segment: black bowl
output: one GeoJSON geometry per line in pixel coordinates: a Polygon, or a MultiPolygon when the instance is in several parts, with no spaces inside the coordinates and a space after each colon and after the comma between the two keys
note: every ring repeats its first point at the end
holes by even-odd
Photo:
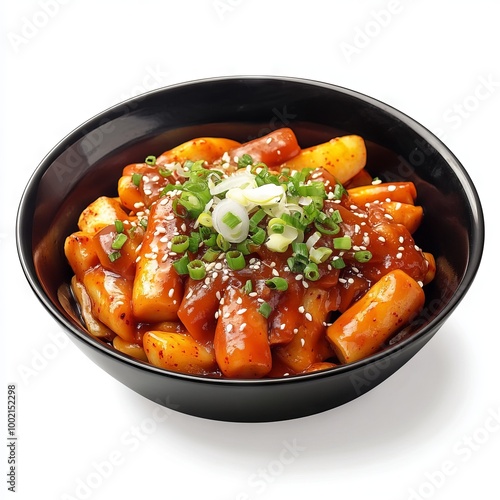
{"type": "Polygon", "coordinates": [[[153,91],[110,108],[83,124],[60,142],[37,167],[27,186],[20,203],[17,224],[17,244],[22,267],[32,288],[44,306],[74,341],[91,359],[119,381],[146,397],[172,409],[196,416],[227,421],[268,421],[288,419],[314,414],[343,404],[367,392],[396,371],[426,344],[450,315],[469,289],[480,263],[484,241],[484,223],[479,198],[469,176],[456,158],[438,138],[412,119],[384,103],[350,90],[329,84],[292,78],[266,77],[229,77],[190,82],[153,91]],[[100,195],[116,196],[117,181],[125,164],[142,161],[147,155],[160,153],[191,138],[209,135],[244,141],[260,136],[282,126],[292,127],[302,147],[326,141],[337,135],[348,133],[361,135],[367,143],[369,172],[387,181],[410,180],[417,186],[419,204],[424,207],[425,218],[415,237],[420,246],[434,254],[437,262],[437,278],[426,289],[426,304],[422,313],[378,353],[364,360],[328,370],[283,379],[241,380],[212,379],[170,372],[130,358],[90,336],[82,325],[71,303],[68,285],[72,273],[63,253],[64,238],[76,229],[76,222],[82,209],[100,195]]]}

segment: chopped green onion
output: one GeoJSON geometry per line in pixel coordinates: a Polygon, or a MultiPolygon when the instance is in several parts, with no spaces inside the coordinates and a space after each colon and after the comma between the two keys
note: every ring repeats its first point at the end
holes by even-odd
{"type": "Polygon", "coordinates": [[[292,245],[293,255],[295,259],[300,261],[306,263],[309,261],[309,250],[306,244],[304,243],[293,242],[292,245]]]}
{"type": "Polygon", "coordinates": [[[333,195],[334,195],[334,199],[341,199],[344,194],[347,194],[347,192],[341,183],[337,183],[334,188],[333,195]]]}
{"type": "Polygon", "coordinates": [[[226,252],[226,260],[229,267],[233,270],[237,271],[243,269],[246,265],[245,259],[243,255],[240,251],[236,250],[226,252]]]}
{"type": "Polygon", "coordinates": [[[188,256],[186,252],[183,257],[173,262],[173,266],[176,272],[180,275],[184,275],[189,274],[188,265],[190,261],[188,256]]]}
{"type": "Polygon", "coordinates": [[[216,241],[217,246],[223,251],[228,251],[231,245],[222,235],[221,233],[217,234],[216,241]]]}
{"type": "Polygon", "coordinates": [[[330,217],[332,221],[336,223],[337,224],[339,224],[344,221],[343,220],[340,212],[337,208],[337,210],[334,210],[330,217]]]}
{"type": "Polygon", "coordinates": [[[338,234],[340,230],[340,226],[336,223],[330,218],[326,218],[322,223],[315,221],[314,226],[315,224],[316,229],[323,234],[332,235],[338,234]]]}
{"type": "Polygon", "coordinates": [[[313,263],[319,264],[324,262],[329,258],[333,251],[330,248],[326,247],[320,247],[318,248],[311,248],[309,254],[310,259],[313,263]]]}
{"type": "Polygon", "coordinates": [[[283,234],[285,229],[285,222],[280,218],[273,218],[269,220],[268,225],[268,230],[269,234],[283,234]]]}
{"type": "Polygon", "coordinates": [[[147,227],[148,223],[148,219],[146,218],[142,218],[139,222],[139,223],[145,230],[147,227]]]}
{"type": "Polygon", "coordinates": [[[168,177],[174,173],[170,170],[166,169],[160,167],[159,170],[159,174],[163,177],[168,177]]]}
{"type": "Polygon", "coordinates": [[[197,222],[201,225],[207,227],[213,227],[213,223],[211,214],[206,212],[202,212],[198,217],[197,222]]]}
{"type": "Polygon", "coordinates": [[[332,266],[336,269],[343,269],[346,265],[342,257],[334,257],[334,258],[332,261],[332,266]]]}
{"type": "Polygon", "coordinates": [[[286,279],[279,277],[272,277],[274,278],[265,281],[265,283],[269,288],[278,290],[279,291],[286,291],[288,288],[288,283],[286,279]]]}
{"type": "Polygon", "coordinates": [[[122,220],[116,219],[114,223],[116,231],[119,233],[123,233],[124,229],[124,225],[122,220]]]}
{"type": "Polygon", "coordinates": [[[204,254],[201,259],[207,262],[214,262],[219,256],[221,252],[212,248],[209,248],[204,254]]]}
{"type": "Polygon", "coordinates": [[[211,247],[215,247],[217,244],[217,234],[215,233],[211,233],[208,237],[203,239],[203,242],[206,246],[211,247]]]}
{"type": "Polygon", "coordinates": [[[196,253],[199,249],[202,238],[200,234],[197,232],[193,232],[189,237],[189,241],[188,245],[187,250],[192,253],[196,253]]]}
{"type": "Polygon", "coordinates": [[[151,156],[146,157],[145,162],[146,164],[154,166],[156,163],[156,157],[151,155],[151,156]]]}
{"type": "Polygon", "coordinates": [[[265,230],[259,227],[258,226],[251,236],[251,240],[256,244],[258,245],[263,244],[266,238],[266,234],[265,230]]]}
{"type": "Polygon", "coordinates": [[[319,270],[317,264],[313,262],[309,262],[304,269],[304,274],[305,278],[311,281],[315,281],[319,279],[320,275],[319,270]]]}
{"type": "Polygon", "coordinates": [[[341,250],[349,250],[351,247],[352,242],[350,237],[349,236],[346,236],[342,237],[338,237],[333,239],[334,249],[341,250]]]}
{"type": "Polygon", "coordinates": [[[297,213],[293,215],[287,214],[283,214],[281,217],[285,223],[299,230],[300,231],[305,231],[307,224],[303,224],[300,219],[301,219],[300,213],[297,213]]]}
{"type": "Polygon", "coordinates": [[[249,246],[252,242],[252,241],[247,239],[242,242],[237,244],[236,249],[242,253],[244,255],[248,255],[251,253],[252,253],[249,246]]]}
{"type": "Polygon", "coordinates": [[[361,263],[367,262],[372,259],[372,255],[370,251],[364,250],[366,251],[357,251],[354,253],[354,257],[357,261],[361,263]]]}
{"type": "Polygon", "coordinates": [[[321,181],[317,181],[310,184],[304,184],[297,186],[297,192],[300,196],[309,197],[324,197],[325,191],[324,185],[321,181]]]}
{"type": "Polygon", "coordinates": [[[302,273],[306,265],[306,263],[293,257],[289,257],[287,260],[287,264],[291,271],[291,272],[296,273],[302,273]]]}
{"type": "Polygon", "coordinates": [[[262,209],[260,209],[256,212],[254,213],[250,219],[250,229],[254,229],[264,218],[266,215],[265,211],[262,209]]]}
{"type": "Polygon", "coordinates": [[[174,235],[171,241],[171,250],[176,253],[182,253],[188,250],[190,244],[188,235],[174,235]]]}
{"type": "Polygon", "coordinates": [[[127,240],[128,239],[127,235],[123,233],[119,233],[114,239],[111,245],[111,249],[117,250],[121,249],[127,240]]]}
{"type": "Polygon", "coordinates": [[[133,173],[132,176],[132,181],[134,185],[138,187],[139,186],[143,175],[139,173],[133,173]]]}
{"type": "Polygon", "coordinates": [[[267,319],[271,313],[272,312],[272,308],[271,307],[267,302],[263,302],[260,306],[258,310],[259,313],[267,319]]]}
{"type": "Polygon", "coordinates": [[[243,287],[243,292],[246,294],[248,294],[252,292],[253,290],[253,285],[251,280],[247,280],[245,283],[245,285],[243,287]]]}
{"type": "Polygon", "coordinates": [[[118,251],[114,251],[108,255],[109,260],[112,262],[113,262],[120,258],[121,257],[121,253],[118,251]]]}
{"type": "Polygon", "coordinates": [[[242,222],[241,218],[240,218],[231,212],[226,212],[222,218],[222,222],[227,225],[230,229],[234,229],[235,228],[242,222]]]}
{"type": "Polygon", "coordinates": [[[248,154],[243,154],[241,158],[239,158],[237,164],[239,169],[240,168],[246,168],[247,166],[251,166],[253,163],[253,158],[248,154]]]}
{"type": "Polygon", "coordinates": [[[188,272],[190,277],[195,280],[201,280],[205,278],[206,274],[206,270],[205,265],[201,260],[197,259],[190,262],[187,265],[188,272]]]}

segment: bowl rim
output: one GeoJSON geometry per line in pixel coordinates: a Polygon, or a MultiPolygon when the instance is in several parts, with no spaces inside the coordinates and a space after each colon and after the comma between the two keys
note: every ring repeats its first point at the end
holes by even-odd
{"type": "Polygon", "coordinates": [[[133,368],[153,373],[164,377],[209,384],[224,385],[240,385],[245,386],[286,384],[333,376],[338,373],[347,373],[395,356],[400,351],[424,337],[433,335],[442,325],[462,300],[475,278],[482,258],[485,235],[484,217],[481,202],[476,188],[470,176],[458,159],[440,138],[416,120],[398,109],[380,100],[358,91],[342,86],[318,80],[298,77],[269,75],[230,75],[195,79],[168,85],[142,93],[117,103],[94,115],[76,127],[51,148],[32,173],[22,193],[17,210],[15,232],[18,257],[26,279],[40,302],[62,328],[84,344],[133,368]],[[268,81],[272,81],[299,84],[309,87],[318,87],[350,96],[387,113],[392,117],[398,119],[429,143],[445,160],[459,180],[468,200],[472,217],[474,222],[470,236],[469,253],[466,269],[456,291],[447,301],[438,315],[407,338],[361,360],[319,371],[277,378],[243,379],[232,379],[188,374],[170,371],[136,359],[121,352],[93,337],[83,329],[79,329],[60,312],[46,294],[41,286],[33,264],[32,251],[25,251],[28,245],[23,240],[23,232],[28,224],[27,217],[31,204],[30,199],[32,194],[36,193],[40,179],[56,158],[71,145],[102,124],[102,118],[116,114],[123,116],[123,106],[134,108],[138,102],[152,95],[172,92],[179,88],[201,86],[209,84],[252,81],[264,84],[268,81]]]}

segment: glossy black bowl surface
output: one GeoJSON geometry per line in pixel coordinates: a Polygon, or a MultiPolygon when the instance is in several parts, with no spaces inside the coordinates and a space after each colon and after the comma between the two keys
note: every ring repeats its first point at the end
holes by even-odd
{"type": "Polygon", "coordinates": [[[408,116],[377,100],[347,89],[324,83],[292,78],[268,77],[229,77],[204,80],[175,85],[142,95],[107,110],[83,124],[60,142],[37,167],[27,186],[20,203],[17,224],[17,242],[21,264],[32,289],[49,312],[76,343],[92,360],[121,382],[148,398],[178,411],[206,418],[233,421],[271,421],[301,417],[334,408],[367,392],[396,371],[428,342],[459,303],[471,285],[481,260],[484,238],[484,225],[480,201],[469,176],[450,150],[435,136],[408,116]],[[63,246],[66,236],[75,230],[79,213],[92,201],[102,195],[116,196],[117,181],[124,166],[162,152],[189,139],[201,136],[227,137],[243,142],[284,126],[293,128],[303,148],[342,134],[359,134],[366,140],[368,154],[367,170],[386,181],[411,180],[417,185],[418,203],[424,207],[425,218],[415,237],[421,247],[433,253],[437,262],[437,278],[426,289],[426,304],[422,313],[380,352],[365,360],[328,370],[283,379],[235,380],[212,379],[169,372],[125,356],[90,336],[82,326],[70,300],[68,284],[72,274],[64,255],[63,246]]]}

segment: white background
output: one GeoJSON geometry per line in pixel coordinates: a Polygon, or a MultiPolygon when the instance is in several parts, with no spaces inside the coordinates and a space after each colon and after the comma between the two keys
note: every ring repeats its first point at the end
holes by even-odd
{"type": "MultiPolygon", "coordinates": [[[[498,220],[500,80],[500,4],[497,0],[453,1],[334,1],[196,0],[192,1],[4,0],[0,6],[2,75],[1,94],[1,193],[0,246],[2,267],[0,312],[4,381],[1,392],[7,408],[7,383],[16,383],[18,396],[17,493],[7,492],[7,447],[3,444],[0,492],[21,499],[201,498],[205,500],[334,498],[383,500],[481,498],[499,498],[498,468],[500,461],[500,380],[498,310],[498,220]],[[468,170],[482,198],[488,232],[482,266],[468,295],[438,334],[415,358],[382,385],[354,402],[316,416],[285,422],[262,424],[235,424],[203,420],[158,407],[115,381],[82,354],[41,307],[28,286],[17,259],[14,234],[16,209],[23,188],[41,159],[63,137],[88,118],[123,99],[154,88],[193,79],[234,74],[255,74],[297,76],[338,84],[371,95],[407,113],[440,136],[468,170]]],[[[0,435],[7,435],[6,413],[3,409],[0,435]]]]}

